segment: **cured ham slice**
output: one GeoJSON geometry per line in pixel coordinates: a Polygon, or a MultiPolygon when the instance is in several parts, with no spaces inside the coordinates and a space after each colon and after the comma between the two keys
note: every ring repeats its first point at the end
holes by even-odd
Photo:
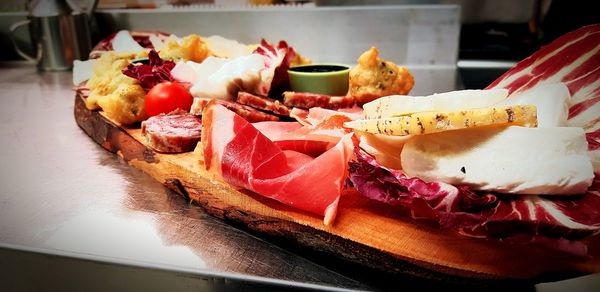
{"type": "Polygon", "coordinates": [[[204,127],[202,133],[202,141],[205,165],[208,171],[217,173],[227,182],[235,186],[247,189],[290,206],[322,216],[326,225],[331,224],[335,217],[340,196],[347,174],[347,164],[352,154],[353,144],[351,134],[344,135],[335,146],[315,158],[310,157],[297,151],[283,150],[244,118],[213,101],[207,106],[202,119],[204,127]]]}
{"type": "Polygon", "coordinates": [[[355,102],[354,97],[350,96],[333,96],[324,94],[320,94],[304,92],[297,92],[287,91],[283,93],[284,99],[284,103],[286,106],[303,108],[322,107],[322,108],[335,109],[350,107],[354,106],[355,102]]]}
{"type": "Polygon", "coordinates": [[[312,156],[317,156],[335,146],[344,135],[351,132],[343,127],[344,122],[351,121],[357,117],[352,114],[344,113],[326,109],[316,108],[312,108],[307,114],[302,123],[298,122],[261,122],[253,124],[255,127],[283,150],[292,150],[312,156]]]}
{"type": "Polygon", "coordinates": [[[289,116],[290,112],[289,108],[281,103],[277,100],[262,96],[258,96],[247,92],[240,91],[238,93],[237,102],[257,109],[274,113],[280,115],[285,116],[289,116]]]}
{"type": "MultiPolygon", "coordinates": [[[[236,102],[224,100],[215,100],[215,102],[220,104],[251,122],[272,121],[278,121],[280,117],[264,112],[260,111],[256,109],[236,102]]],[[[214,99],[206,98],[201,98],[195,97],[189,113],[196,115],[202,115],[204,108],[214,99]]]]}

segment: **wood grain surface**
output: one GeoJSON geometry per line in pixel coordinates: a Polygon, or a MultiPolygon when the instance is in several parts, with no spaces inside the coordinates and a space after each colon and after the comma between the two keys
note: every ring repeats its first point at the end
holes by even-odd
{"type": "Polygon", "coordinates": [[[467,238],[426,223],[416,222],[400,214],[397,210],[361,196],[353,190],[346,190],[341,198],[337,218],[332,226],[324,226],[321,218],[286,206],[248,191],[236,189],[205,171],[200,148],[194,152],[179,154],[163,154],[155,152],[146,146],[139,127],[123,128],[112,122],[100,112],[87,110],[81,98],[76,95],[74,109],[76,122],[91,138],[107,150],[117,154],[134,167],[142,170],[166,186],[202,207],[210,214],[262,234],[284,238],[315,250],[335,255],[351,262],[387,272],[446,281],[531,281],[559,279],[578,275],[600,272],[600,241],[598,236],[587,240],[592,258],[580,258],[546,250],[534,246],[512,245],[478,239],[467,238]]]}

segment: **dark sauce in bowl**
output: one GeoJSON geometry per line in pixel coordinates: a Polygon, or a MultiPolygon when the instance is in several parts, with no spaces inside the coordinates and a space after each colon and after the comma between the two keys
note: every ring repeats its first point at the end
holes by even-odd
{"type": "Polygon", "coordinates": [[[348,67],[339,65],[309,65],[305,66],[293,67],[288,70],[296,72],[313,73],[320,73],[335,72],[347,70],[349,69],[348,67]]]}

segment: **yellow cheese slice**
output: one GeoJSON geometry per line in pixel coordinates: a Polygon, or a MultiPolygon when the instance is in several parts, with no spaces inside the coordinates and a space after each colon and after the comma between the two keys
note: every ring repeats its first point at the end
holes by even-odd
{"type": "Polygon", "coordinates": [[[506,99],[508,95],[508,90],[504,89],[491,89],[487,90],[462,90],[430,95],[431,96],[410,96],[396,95],[383,97],[363,105],[363,114],[366,119],[375,119],[402,116],[420,112],[452,112],[457,111],[491,107],[506,99]]]}
{"type": "Polygon", "coordinates": [[[535,105],[512,105],[504,107],[495,107],[449,112],[421,112],[403,116],[377,119],[366,119],[347,122],[343,126],[364,132],[400,136],[425,134],[460,129],[494,125],[517,125],[529,127],[537,127],[537,113],[535,105]]]}

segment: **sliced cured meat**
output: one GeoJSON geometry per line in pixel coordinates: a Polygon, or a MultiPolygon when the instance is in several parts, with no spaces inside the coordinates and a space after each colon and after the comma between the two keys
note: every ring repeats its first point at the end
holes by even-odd
{"type": "Polygon", "coordinates": [[[357,117],[356,115],[320,108],[312,108],[300,122],[268,122],[254,123],[255,127],[283,150],[293,150],[312,156],[316,156],[335,146],[343,136],[351,132],[351,130],[343,128],[343,124],[357,117]]]}
{"type": "Polygon", "coordinates": [[[262,96],[258,96],[247,92],[238,92],[237,102],[257,109],[266,111],[274,113],[279,115],[288,116],[290,115],[290,109],[277,100],[262,96]]]}
{"type": "Polygon", "coordinates": [[[149,145],[154,149],[160,152],[167,153],[177,153],[193,151],[200,139],[202,126],[201,119],[194,115],[181,110],[167,114],[163,114],[151,117],[141,123],[141,131],[149,145]]]}
{"type": "Polygon", "coordinates": [[[284,105],[291,107],[305,108],[320,107],[330,109],[335,109],[351,107],[355,104],[355,99],[351,96],[334,96],[322,94],[311,93],[303,92],[299,92],[287,91],[283,93],[284,101],[284,105]]]}
{"type": "Polygon", "coordinates": [[[205,165],[209,171],[217,173],[227,182],[233,185],[247,189],[290,206],[316,214],[324,217],[324,222],[327,226],[332,223],[336,215],[338,203],[347,173],[347,165],[353,147],[351,134],[346,135],[332,148],[315,158],[310,157],[295,151],[284,151],[264,135],[245,119],[215,102],[211,102],[207,107],[202,117],[204,128],[202,134],[202,141],[205,165]]]}
{"type": "MultiPolygon", "coordinates": [[[[216,103],[217,103],[225,107],[246,119],[248,121],[254,123],[254,122],[269,121],[278,121],[279,117],[271,114],[260,111],[251,107],[234,102],[225,100],[214,99],[216,103]]],[[[196,115],[202,115],[202,113],[212,99],[206,98],[201,98],[195,97],[190,112],[196,115]]]]}
{"type": "Polygon", "coordinates": [[[336,145],[345,133],[346,132],[340,131],[337,136],[325,135],[319,135],[318,132],[314,134],[311,132],[319,130],[316,130],[311,127],[303,126],[297,122],[259,122],[252,125],[282,150],[290,150],[299,152],[310,156],[315,157],[323,153],[336,145]]]}

